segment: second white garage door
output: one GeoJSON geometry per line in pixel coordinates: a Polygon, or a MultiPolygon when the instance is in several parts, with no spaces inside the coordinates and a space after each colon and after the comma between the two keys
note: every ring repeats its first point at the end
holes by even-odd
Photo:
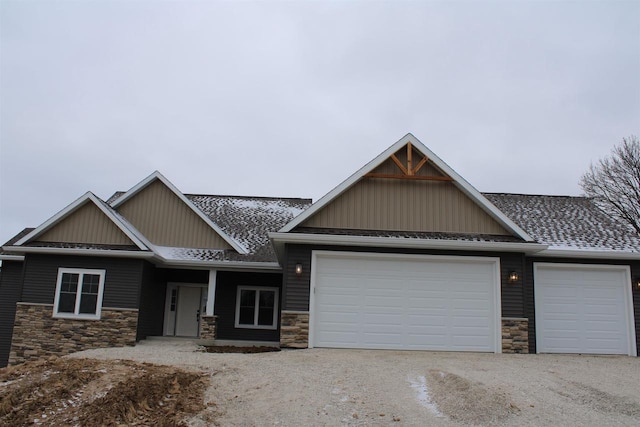
{"type": "Polygon", "coordinates": [[[534,267],[536,318],[536,331],[537,353],[574,353],[635,355],[635,339],[631,301],[630,274],[629,268],[625,266],[591,265],[536,263],[534,267]]]}
{"type": "Polygon", "coordinates": [[[316,347],[461,351],[500,352],[500,335],[499,258],[424,256],[316,251],[313,253],[311,293],[310,344],[316,347]]]}

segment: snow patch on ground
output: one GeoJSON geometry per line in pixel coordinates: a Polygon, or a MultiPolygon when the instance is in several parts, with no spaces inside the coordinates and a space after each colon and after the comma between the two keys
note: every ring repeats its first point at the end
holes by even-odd
{"type": "Polygon", "coordinates": [[[422,405],[430,411],[437,417],[443,417],[443,414],[439,410],[437,406],[430,396],[429,390],[425,376],[418,376],[413,380],[409,379],[409,382],[412,388],[416,391],[417,395],[417,399],[420,403],[422,405]]]}

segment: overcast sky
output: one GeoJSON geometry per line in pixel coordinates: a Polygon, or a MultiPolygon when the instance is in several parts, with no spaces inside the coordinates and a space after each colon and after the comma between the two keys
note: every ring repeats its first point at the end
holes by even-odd
{"type": "Polygon", "coordinates": [[[383,2],[43,1],[0,1],[0,240],[4,242],[26,226],[37,226],[88,190],[106,200],[114,191],[128,189],[157,169],[185,193],[304,197],[319,198],[410,131],[480,191],[543,194],[580,195],[579,178],[590,163],[606,155],[624,136],[640,134],[640,1],[567,2],[383,2]]]}

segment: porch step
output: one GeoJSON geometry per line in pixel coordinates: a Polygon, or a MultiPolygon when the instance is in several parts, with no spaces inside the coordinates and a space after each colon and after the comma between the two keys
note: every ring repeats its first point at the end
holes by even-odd
{"type": "Polygon", "coordinates": [[[211,346],[223,346],[246,347],[272,347],[279,348],[280,346],[279,342],[267,341],[254,341],[232,340],[222,340],[218,339],[214,340],[205,339],[201,339],[194,337],[184,337],[162,336],[149,336],[140,342],[148,341],[172,343],[176,344],[193,343],[198,345],[211,346]]]}

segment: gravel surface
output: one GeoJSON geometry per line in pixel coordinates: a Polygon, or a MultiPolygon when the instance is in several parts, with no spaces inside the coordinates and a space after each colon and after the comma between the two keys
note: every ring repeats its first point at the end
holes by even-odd
{"type": "Polygon", "coordinates": [[[289,426],[312,425],[441,425],[448,426],[471,425],[515,425],[640,426],[640,358],[621,356],[519,355],[466,353],[312,349],[252,354],[203,353],[196,345],[186,342],[149,341],[140,343],[135,347],[89,350],[69,356],[130,360],[173,365],[208,372],[212,382],[204,398],[209,409],[189,422],[195,426],[206,425],[214,420],[217,425],[276,425],[289,426]]]}

